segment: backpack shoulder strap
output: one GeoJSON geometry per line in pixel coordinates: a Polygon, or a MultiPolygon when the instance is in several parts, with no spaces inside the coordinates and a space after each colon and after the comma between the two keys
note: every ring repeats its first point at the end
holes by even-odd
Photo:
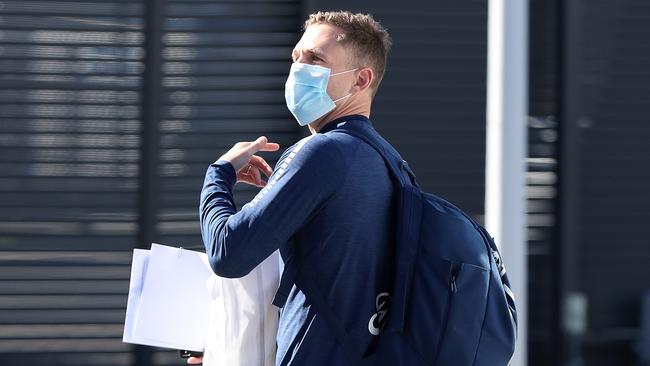
{"type": "Polygon", "coordinates": [[[332,131],[344,133],[359,138],[377,151],[383,159],[395,181],[402,187],[409,184],[419,188],[415,175],[404,159],[395,151],[387,151],[387,148],[378,141],[382,138],[373,129],[360,126],[356,123],[352,123],[348,122],[340,125],[332,131]],[[406,172],[410,179],[405,181],[403,172],[406,172]]]}
{"type": "Polygon", "coordinates": [[[397,236],[395,242],[399,243],[395,261],[394,287],[392,295],[389,319],[386,330],[394,332],[403,332],[405,325],[406,311],[409,291],[414,271],[414,264],[419,243],[420,223],[420,218],[424,209],[421,189],[417,183],[415,175],[406,162],[389,144],[382,141],[383,139],[374,129],[365,127],[356,123],[341,124],[334,131],[345,133],[357,137],[375,149],[380,155],[389,169],[394,181],[398,183],[397,195],[399,216],[397,220],[397,236]]]}

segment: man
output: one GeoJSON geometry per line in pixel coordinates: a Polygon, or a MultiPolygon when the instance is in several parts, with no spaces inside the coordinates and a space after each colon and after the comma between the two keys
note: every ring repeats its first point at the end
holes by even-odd
{"type": "Polygon", "coordinates": [[[240,142],[209,167],[201,194],[200,221],[205,248],[214,272],[223,277],[242,277],[279,248],[285,264],[281,289],[288,283],[286,296],[276,298],[282,307],[277,338],[276,365],[345,365],[350,363],[330,324],[325,319],[322,306],[314,305],[314,291],[306,291],[303,282],[308,275],[324,298],[326,304],[351,334],[379,335],[388,300],[392,270],[392,183],[386,166],[379,154],[360,139],[333,130],[345,123],[359,124],[369,129],[373,128],[369,119],[372,101],[382,79],[391,42],[388,33],[369,15],[340,12],[319,12],[311,15],[305,23],[305,31],[291,54],[293,62],[285,91],[287,105],[300,125],[307,125],[311,134],[284,152],[274,170],[256,153],[260,151],[277,151],[279,146],[262,137],[253,142],[240,142]],[[236,182],[242,182],[264,188],[237,213],[231,190],[236,182]],[[269,176],[267,184],[262,176],[269,176]]]}

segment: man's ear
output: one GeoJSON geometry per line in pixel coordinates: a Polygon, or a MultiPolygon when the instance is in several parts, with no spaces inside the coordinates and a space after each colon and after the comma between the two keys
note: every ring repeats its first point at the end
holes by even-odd
{"type": "Polygon", "coordinates": [[[374,73],[372,69],[368,67],[365,67],[360,70],[355,83],[352,90],[354,92],[360,92],[370,88],[374,79],[374,73]]]}

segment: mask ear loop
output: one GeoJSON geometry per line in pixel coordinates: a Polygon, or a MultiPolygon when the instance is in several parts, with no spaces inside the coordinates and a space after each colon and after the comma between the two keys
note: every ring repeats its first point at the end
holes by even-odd
{"type": "MultiPolygon", "coordinates": [[[[355,68],[353,69],[352,69],[336,73],[332,74],[330,74],[330,77],[355,71],[361,69],[359,68],[355,68]]],[[[351,93],[332,101],[335,103],[337,103],[339,101],[349,97],[353,94],[351,93]]]]}
{"type": "Polygon", "coordinates": [[[352,72],[357,70],[360,68],[355,68],[353,69],[352,69],[336,73],[332,74],[330,74],[330,78],[332,76],[334,76],[347,73],[350,72],[352,72]]]}
{"type": "Polygon", "coordinates": [[[342,97],[332,101],[335,103],[337,103],[339,101],[349,97],[353,94],[351,93],[348,94],[342,97]]]}

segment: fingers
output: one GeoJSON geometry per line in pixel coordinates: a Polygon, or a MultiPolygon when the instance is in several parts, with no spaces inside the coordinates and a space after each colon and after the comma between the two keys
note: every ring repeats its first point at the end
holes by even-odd
{"type": "Polygon", "coordinates": [[[257,175],[251,171],[251,173],[242,173],[238,174],[238,177],[237,182],[241,182],[249,184],[258,187],[263,188],[266,184],[266,182],[262,179],[261,178],[259,171],[257,171],[257,175]]]}
{"type": "Polygon", "coordinates": [[[261,174],[259,169],[254,168],[251,170],[251,174],[256,186],[260,187],[264,187],[266,184],[266,182],[262,179],[261,174]]]}
{"type": "MultiPolygon", "coordinates": [[[[275,143],[269,143],[264,135],[253,142],[239,142],[233,146],[230,150],[220,157],[218,160],[222,159],[231,163],[236,172],[239,172],[251,163],[252,157],[257,151],[275,151],[279,149],[279,144],[275,143]]],[[[261,170],[269,175],[271,170],[265,162],[263,163],[256,158],[255,160],[261,170]]]]}
{"type": "Polygon", "coordinates": [[[275,143],[270,143],[265,136],[260,136],[262,137],[257,138],[253,144],[249,146],[249,151],[252,155],[253,154],[258,151],[276,151],[280,148],[279,144],[275,143]]]}
{"type": "Polygon", "coordinates": [[[249,164],[247,169],[242,169],[237,175],[237,182],[242,182],[250,184],[258,187],[262,187],[266,186],[266,181],[262,180],[261,172],[260,168],[251,163],[249,164]]]}
{"type": "Polygon", "coordinates": [[[268,163],[261,157],[254,155],[253,155],[249,163],[255,168],[256,168],[260,169],[268,178],[272,173],[272,169],[268,163]]]}
{"type": "Polygon", "coordinates": [[[244,182],[258,187],[262,187],[266,186],[267,182],[262,178],[262,173],[269,177],[272,175],[272,169],[266,161],[262,158],[258,156],[253,155],[247,166],[241,169],[241,171],[237,174],[238,182],[244,182]]]}
{"type": "Polygon", "coordinates": [[[202,361],[203,357],[198,357],[192,356],[187,359],[187,364],[202,364],[202,361]]]}

